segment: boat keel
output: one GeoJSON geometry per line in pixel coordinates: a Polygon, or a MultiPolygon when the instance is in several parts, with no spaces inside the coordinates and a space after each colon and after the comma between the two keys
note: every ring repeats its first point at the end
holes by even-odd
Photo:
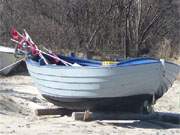
{"type": "Polygon", "coordinates": [[[144,104],[144,101],[148,101],[148,102],[151,106],[152,100],[152,95],[144,94],[140,95],[124,97],[120,97],[104,98],[67,98],[55,97],[47,95],[41,95],[50,102],[58,106],[59,106],[70,109],[74,109],[82,111],[88,110],[93,111],[119,111],[134,112],[138,112],[142,111],[142,104],[144,104]]]}

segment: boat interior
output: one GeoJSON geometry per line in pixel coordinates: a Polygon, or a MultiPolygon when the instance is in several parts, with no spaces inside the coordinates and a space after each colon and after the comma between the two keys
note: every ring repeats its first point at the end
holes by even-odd
{"type": "MultiPolygon", "coordinates": [[[[75,63],[80,66],[88,66],[95,67],[108,66],[112,67],[125,66],[137,65],[146,64],[158,63],[161,61],[158,59],[148,57],[132,58],[116,61],[104,61],[88,59],[85,59],[73,56],[67,56],[57,55],[59,58],[69,63],[73,64],[75,63]]],[[[58,61],[51,57],[47,55],[43,55],[46,60],[47,60],[49,64],[54,64],[62,66],[66,66],[65,65],[62,61],[58,61]]],[[[45,65],[45,63],[43,59],[41,57],[37,56],[30,58],[34,61],[35,61],[41,65],[45,65]]]]}

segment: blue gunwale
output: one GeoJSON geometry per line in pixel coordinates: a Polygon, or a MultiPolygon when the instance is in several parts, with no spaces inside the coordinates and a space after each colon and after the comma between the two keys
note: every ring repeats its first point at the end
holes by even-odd
{"type": "MultiPolygon", "coordinates": [[[[77,63],[83,66],[79,67],[75,67],[74,65],[73,68],[113,68],[121,67],[136,66],[141,65],[154,64],[161,63],[161,61],[159,59],[148,57],[133,58],[128,60],[118,61],[117,62],[119,63],[108,65],[109,66],[104,66],[102,65],[102,61],[94,60],[85,59],[81,59],[76,57],[72,57],[60,56],[60,58],[71,63],[77,63]]],[[[61,67],[62,69],[62,67],[67,68],[71,68],[73,67],[71,66],[57,65],[49,64],[51,65],[40,65],[40,62],[35,61],[31,59],[27,59],[26,61],[27,63],[32,65],[44,67],[57,68],[61,67]]]]}

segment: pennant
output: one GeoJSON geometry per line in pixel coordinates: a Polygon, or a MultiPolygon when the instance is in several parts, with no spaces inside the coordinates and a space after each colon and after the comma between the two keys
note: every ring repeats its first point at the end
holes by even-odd
{"type": "Polygon", "coordinates": [[[14,40],[19,40],[19,35],[16,29],[14,28],[12,28],[11,31],[11,35],[14,40]]]}

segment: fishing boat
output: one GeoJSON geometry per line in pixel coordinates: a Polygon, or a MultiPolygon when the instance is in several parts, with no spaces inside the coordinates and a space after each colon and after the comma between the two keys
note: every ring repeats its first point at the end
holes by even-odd
{"type": "MultiPolygon", "coordinates": [[[[99,110],[107,111],[112,110],[119,110],[124,109],[129,110],[140,109],[146,112],[150,111],[151,105],[165,93],[172,85],[175,80],[177,75],[179,72],[179,65],[162,60],[153,58],[136,58],[125,60],[112,62],[106,61],[100,61],[94,60],[82,59],[75,57],[69,57],[60,55],[56,55],[51,52],[44,52],[40,51],[26,32],[21,36],[16,37],[11,39],[17,43],[20,51],[26,52],[27,56],[26,62],[28,70],[35,84],[44,98],[45,98],[50,102],[56,105],[64,107],[69,109],[98,111],[99,110]]],[[[14,32],[16,36],[19,34],[14,32]]]]}
{"type": "Polygon", "coordinates": [[[7,75],[15,68],[16,64],[12,65],[11,64],[15,63],[17,60],[18,59],[14,56],[15,52],[15,49],[7,47],[1,46],[0,47],[0,74],[7,75]],[[12,66],[9,66],[10,64],[12,66]]]}

